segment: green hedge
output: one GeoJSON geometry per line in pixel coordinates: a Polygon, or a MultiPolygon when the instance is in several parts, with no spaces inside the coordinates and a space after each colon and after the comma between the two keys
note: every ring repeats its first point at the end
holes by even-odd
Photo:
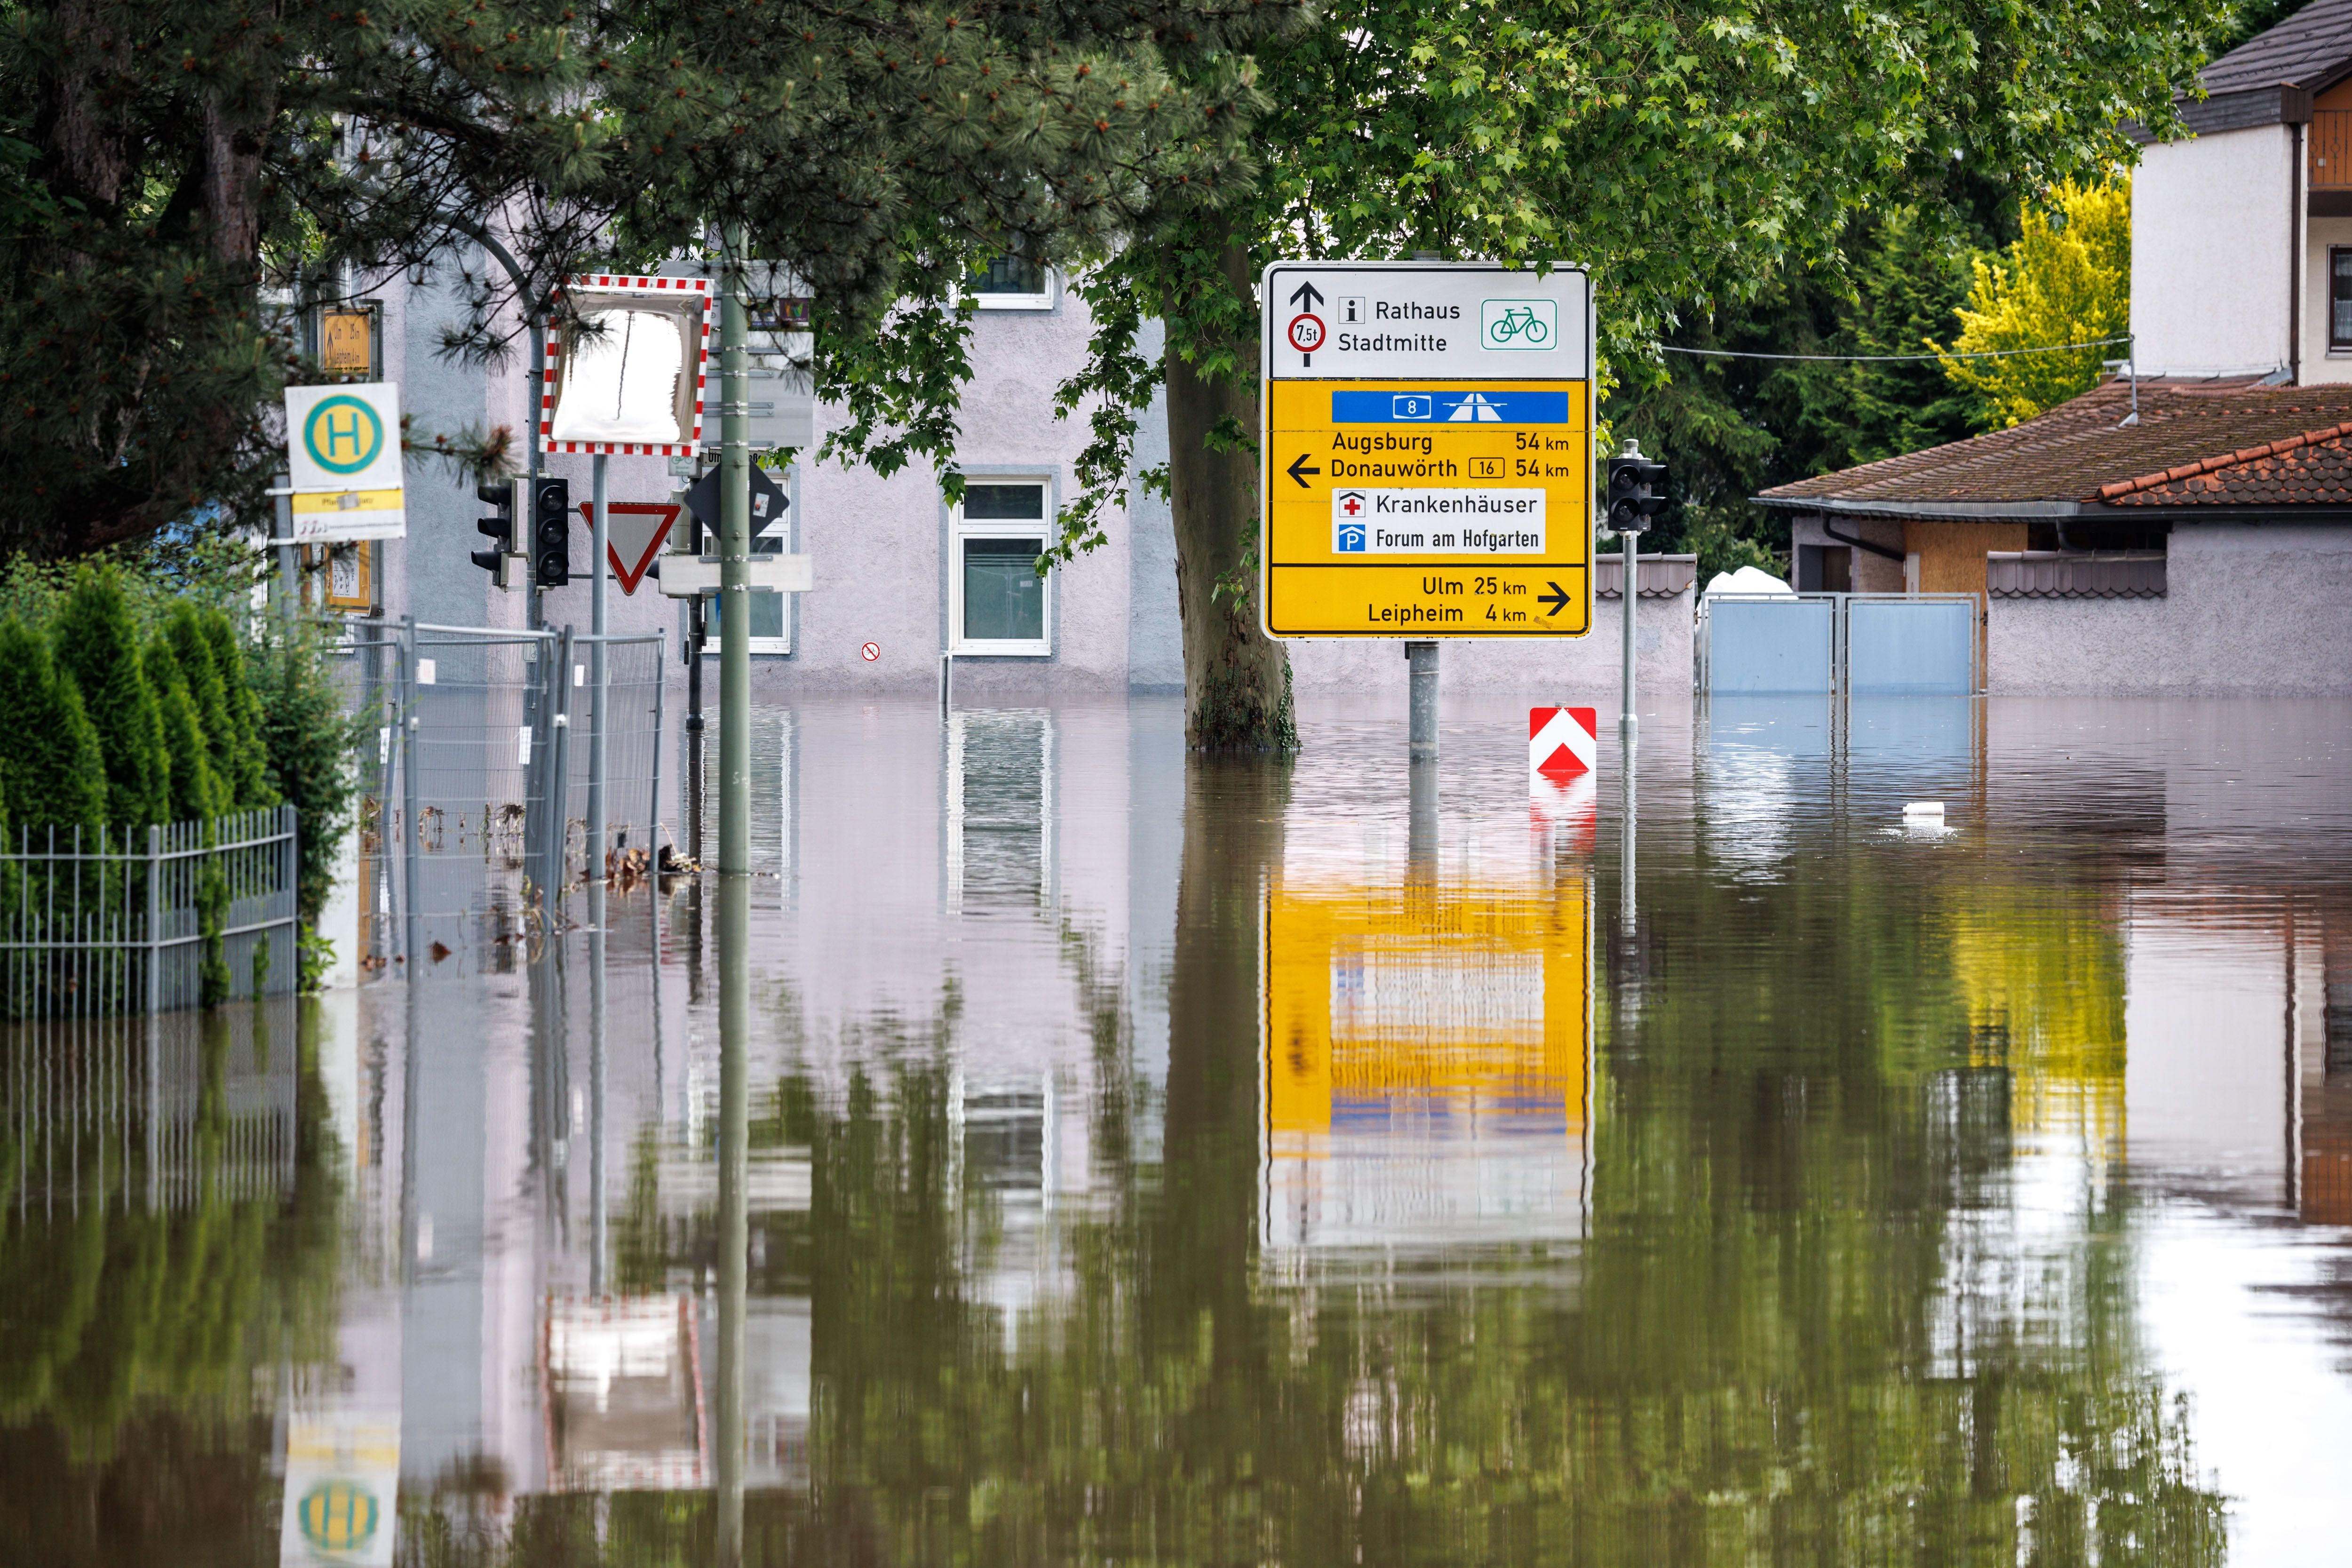
{"type": "Polygon", "coordinates": [[[335,850],[352,822],[357,795],[352,760],[361,721],[348,712],[330,672],[325,640],[312,629],[251,614],[245,600],[251,567],[226,556],[197,578],[137,573],[109,560],[62,569],[16,562],[0,580],[0,823],[13,840],[21,827],[107,826],[113,832],[290,803],[297,809],[300,858],[298,890],[305,988],[311,988],[329,957],[313,929],[331,889],[335,850]]]}

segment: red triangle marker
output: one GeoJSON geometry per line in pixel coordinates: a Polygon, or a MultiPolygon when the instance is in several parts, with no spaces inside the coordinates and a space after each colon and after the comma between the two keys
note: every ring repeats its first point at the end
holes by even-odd
{"type": "MultiPolygon", "coordinates": [[[[677,503],[645,502],[608,502],[608,562],[625,595],[634,595],[664,545],[681,509],[677,503]]],[[[593,528],[593,502],[582,502],[579,509],[593,528]]]]}

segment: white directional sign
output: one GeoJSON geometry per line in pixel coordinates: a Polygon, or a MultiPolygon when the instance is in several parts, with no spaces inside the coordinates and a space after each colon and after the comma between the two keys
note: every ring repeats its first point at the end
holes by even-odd
{"type": "Polygon", "coordinates": [[[1556,270],[1545,276],[1484,263],[1282,261],[1268,266],[1264,278],[1265,306],[1278,331],[1265,339],[1268,379],[1396,378],[1591,380],[1591,343],[1589,279],[1580,270],[1556,270]]]}
{"type": "Polygon", "coordinates": [[[328,542],[405,536],[402,444],[397,387],[391,382],[287,388],[286,394],[293,536],[298,542],[328,542]]]}

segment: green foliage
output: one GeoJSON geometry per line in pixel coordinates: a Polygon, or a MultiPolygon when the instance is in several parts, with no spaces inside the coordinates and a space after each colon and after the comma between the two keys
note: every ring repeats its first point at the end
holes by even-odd
{"type": "Polygon", "coordinates": [[[226,613],[183,602],[173,605],[163,633],[188,684],[224,810],[247,810],[275,803],[266,779],[267,759],[261,733],[258,700],[247,680],[244,658],[226,613]]]}
{"type": "Polygon", "coordinates": [[[1703,582],[1716,572],[1752,563],[1780,575],[1787,570],[1786,520],[1748,505],[1748,498],[1771,486],[1976,434],[1974,401],[1946,383],[1930,340],[1953,331],[1968,291],[1971,252],[1992,241],[2008,203],[1998,191],[1974,195],[1965,215],[1900,206],[1868,217],[1849,231],[1834,267],[1780,268],[1748,302],[1688,321],[1670,335],[1663,366],[1618,385],[1602,405],[1612,433],[1636,437],[1646,454],[1667,463],[1670,503],[1643,543],[1644,552],[1696,552],[1703,582]],[[1819,361],[1724,357],[1716,353],[1833,356],[1819,361]]]}
{"type": "Polygon", "coordinates": [[[58,670],[77,687],[103,752],[108,790],[107,818],[116,824],[137,826],[170,821],[173,796],[170,758],[165,756],[163,717],[141,653],[139,633],[117,566],[83,565],[48,623],[47,631],[58,670]]]}
{"type": "Polygon", "coordinates": [[[168,811],[160,820],[174,823],[212,819],[226,809],[223,793],[211,763],[212,754],[201,710],[182,664],[167,638],[159,636],[148,643],[142,659],[147,680],[154,698],[162,728],[163,752],[166,768],[168,811]]]}
{"type": "Polygon", "coordinates": [[[2122,346],[2130,331],[2130,186],[2117,179],[2089,184],[2063,182],[2022,214],[2021,236],[2000,260],[1976,258],[1969,302],[1957,312],[1963,328],[1943,366],[1950,381],[1975,393],[1988,426],[2012,426],[2089,389],[2104,377],[2103,360],[2126,358],[2122,346]],[[2012,353],[2001,358],[1970,360],[1958,355],[2084,343],[2070,352],[2012,353]]]}
{"type": "Polygon", "coordinates": [[[327,666],[320,634],[314,629],[278,624],[257,647],[248,666],[252,691],[257,699],[268,786],[277,798],[296,807],[299,830],[299,910],[304,931],[314,926],[332,888],[335,856],[358,808],[358,784],[352,762],[365,731],[365,717],[349,713],[327,666]]]}
{"type": "MultiPolygon", "coordinates": [[[[524,313],[548,310],[565,275],[632,268],[735,225],[815,293],[824,341],[866,341],[902,295],[940,297],[978,256],[1019,245],[1051,261],[1076,245],[1106,250],[1163,194],[1202,188],[1233,160],[1246,67],[1231,51],[1286,5],[1258,0],[1155,0],[1115,9],[1083,0],[988,0],[946,11],[910,0],[748,0],[723,9],[650,0],[585,8],[556,0],[389,0],[362,8],[277,7],[262,25],[238,7],[131,0],[98,13],[50,3],[23,8],[0,41],[0,211],[16,219],[0,237],[0,442],[19,486],[0,547],[74,555],[156,532],[264,520],[272,408],[284,384],[318,377],[264,286],[282,288],[299,307],[488,237],[515,265],[456,273],[463,305],[446,345],[458,354],[504,354],[524,313]]],[[[406,437],[409,449],[495,462],[510,431],[406,437]]]]}
{"type": "MultiPolygon", "coordinates": [[[[1399,5],[1360,1],[1322,10],[1314,26],[1257,51],[1265,108],[1254,124],[1264,175],[1230,213],[1256,266],[1276,257],[1489,256],[1533,265],[1573,260],[1592,269],[1607,378],[1654,365],[1654,341],[1688,319],[1749,304],[1795,270],[1842,268],[1846,231],[1857,218],[1899,201],[1946,209],[1974,182],[2032,186],[2103,172],[2133,154],[2117,128],[2127,118],[2168,132],[2176,92],[2191,83],[2206,13],[2189,1],[2082,0],[2032,7],[1918,3],[1874,12],[1866,27],[1838,7],[1798,7],[1762,16],[1742,4],[1567,5],[1519,13],[1466,5],[1399,5]]],[[[1256,304],[1218,268],[1207,219],[1176,210],[1081,285],[1098,320],[1094,362],[1063,390],[1064,410],[1090,409],[1094,438],[1080,461],[1081,493],[1063,515],[1066,550],[1098,537],[1094,517],[1122,496],[1139,403],[1162,372],[1134,355],[1136,318],[1166,319],[1169,352],[1216,376],[1254,377],[1256,304]]]]}
{"type": "Polygon", "coordinates": [[[12,826],[96,828],[107,821],[108,789],[100,745],[74,684],[58,677],[47,639],[14,614],[0,621],[0,794],[12,826]]]}

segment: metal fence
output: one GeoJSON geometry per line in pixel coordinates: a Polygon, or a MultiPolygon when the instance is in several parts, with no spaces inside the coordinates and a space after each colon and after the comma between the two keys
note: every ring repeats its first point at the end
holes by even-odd
{"type": "Polygon", "coordinates": [[[650,847],[658,811],[664,638],[658,635],[597,638],[571,631],[456,627],[408,622],[348,622],[352,653],[344,680],[353,706],[377,719],[362,834],[361,897],[370,929],[362,945],[383,957],[503,940],[528,923],[531,910],[590,873],[586,854],[596,715],[592,671],[600,643],[605,666],[604,798],[608,848],[650,847]]]}
{"type": "Polygon", "coordinates": [[[1697,631],[1696,680],[1702,694],[1783,694],[1967,695],[1979,689],[1979,600],[1975,595],[1725,595],[1703,597],[1697,631]]]}
{"type": "Polygon", "coordinates": [[[297,981],[297,831],[294,807],[283,805],[198,822],[132,829],[19,828],[0,848],[0,965],[8,1017],[43,1019],[92,1017],[127,1012],[155,1013],[237,999],[291,994],[297,981]]]}

